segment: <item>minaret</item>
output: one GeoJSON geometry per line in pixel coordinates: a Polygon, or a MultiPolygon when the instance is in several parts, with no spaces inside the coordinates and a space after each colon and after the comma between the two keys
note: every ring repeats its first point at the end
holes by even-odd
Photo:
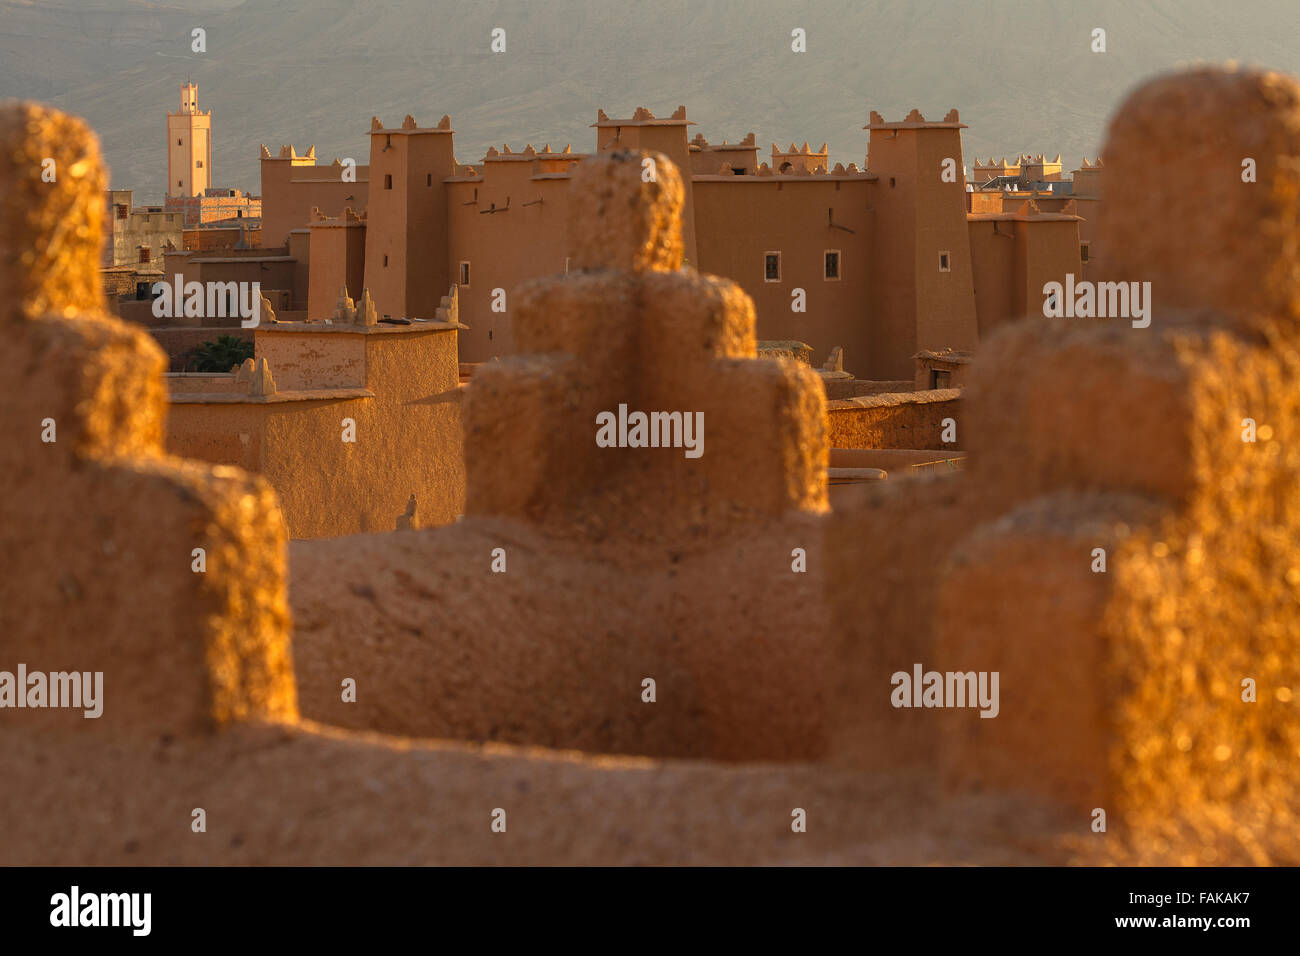
{"type": "Polygon", "coordinates": [[[167,112],[168,149],[168,181],[166,193],[169,197],[201,196],[211,184],[211,111],[199,111],[197,104],[197,85],[187,81],[181,88],[179,112],[167,112]]]}

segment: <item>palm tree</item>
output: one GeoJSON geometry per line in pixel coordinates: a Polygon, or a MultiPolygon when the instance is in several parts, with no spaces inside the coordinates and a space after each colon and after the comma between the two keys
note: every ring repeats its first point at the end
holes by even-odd
{"type": "Polygon", "coordinates": [[[233,366],[240,366],[246,359],[254,357],[254,343],[231,335],[221,335],[214,341],[207,341],[191,350],[189,364],[193,366],[192,370],[207,373],[220,373],[229,372],[233,366]]]}

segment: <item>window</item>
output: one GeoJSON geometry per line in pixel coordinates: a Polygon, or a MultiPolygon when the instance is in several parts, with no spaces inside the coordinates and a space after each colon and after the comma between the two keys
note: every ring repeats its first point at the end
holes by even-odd
{"type": "Polygon", "coordinates": [[[179,146],[183,146],[183,140],[179,139],[178,138],[177,145],[179,146]]]}
{"type": "Polygon", "coordinates": [[[764,255],[764,281],[769,282],[779,282],[781,278],[781,252],[766,252],[764,255]]]}
{"type": "Polygon", "coordinates": [[[1087,263],[1090,258],[1090,242],[1082,242],[1080,245],[1080,254],[1081,262],[1087,263]]]}
{"type": "Polygon", "coordinates": [[[392,174],[385,174],[384,179],[384,189],[388,190],[392,189],[392,174]]]}
{"type": "Polygon", "coordinates": [[[895,188],[895,177],[890,177],[890,189],[895,188]]]}
{"type": "Polygon", "coordinates": [[[151,249],[148,247],[140,247],[139,252],[139,263],[149,263],[151,260],[151,249]]]}
{"type": "Polygon", "coordinates": [[[388,256],[386,253],[383,257],[383,266],[386,267],[388,266],[388,256]]]}
{"type": "Polygon", "coordinates": [[[837,281],[841,278],[840,271],[840,250],[826,250],[824,256],[824,279],[827,281],[837,281]]]}
{"type": "Polygon", "coordinates": [[[468,288],[470,285],[470,261],[464,260],[459,263],[459,272],[458,281],[460,285],[468,288]]]}
{"type": "Polygon", "coordinates": [[[196,168],[203,168],[203,164],[204,165],[202,160],[196,160],[196,168]]]}
{"type": "Polygon", "coordinates": [[[426,186],[432,186],[432,177],[431,173],[426,175],[426,186]]]}
{"type": "Polygon", "coordinates": [[[128,209],[126,205],[118,204],[116,207],[116,219],[128,219],[128,209]]]}
{"type": "Polygon", "coordinates": [[[178,180],[177,185],[178,189],[183,187],[183,182],[178,180]]]}
{"type": "Polygon", "coordinates": [[[951,272],[950,253],[946,251],[941,251],[939,254],[939,272],[951,272]]]}
{"type": "Polygon", "coordinates": [[[950,387],[951,376],[951,372],[947,370],[931,369],[931,389],[945,389],[950,387]]]}

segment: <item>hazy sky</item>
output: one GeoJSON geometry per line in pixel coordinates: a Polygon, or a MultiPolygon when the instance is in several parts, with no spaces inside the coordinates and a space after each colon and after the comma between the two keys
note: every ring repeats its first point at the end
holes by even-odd
{"type": "Polygon", "coordinates": [[[490,144],[591,147],[596,108],[624,117],[641,104],[662,115],[683,103],[709,140],[737,139],[754,130],[764,157],[773,143],[829,142],[832,162],[863,162],[869,109],[899,120],[913,106],[935,119],[957,106],[965,123],[965,158],[1061,151],[1068,170],[1099,151],[1107,117],[1135,81],[1183,61],[1236,59],[1300,72],[1300,0],[886,0],[372,0],[0,0],[0,96],[39,99],[86,117],[100,134],[116,187],[136,188],[141,198],[162,196],[165,174],[165,110],[176,108],[179,85],[189,76],[200,84],[200,107],[213,109],[215,183],[258,191],[258,144],[317,146],[318,157],[367,159],[370,116],[395,124],[408,112],[425,126],[450,113],[461,162],[477,162],[490,144]],[[191,53],[192,28],[207,30],[207,53],[191,53]],[[506,29],[506,53],[490,52],[492,28],[506,29]],[[807,30],[807,53],[791,52],[791,30],[807,30]],[[1091,31],[1106,29],[1107,53],[1091,53],[1091,31]]]}

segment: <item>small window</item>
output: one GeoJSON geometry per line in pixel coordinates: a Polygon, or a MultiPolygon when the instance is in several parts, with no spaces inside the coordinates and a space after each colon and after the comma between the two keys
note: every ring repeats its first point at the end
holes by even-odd
{"type": "Polygon", "coordinates": [[[383,257],[383,266],[386,267],[388,266],[388,256],[386,253],[383,257]]]}
{"type": "Polygon", "coordinates": [[[840,250],[826,250],[824,256],[824,279],[827,281],[836,281],[840,279],[840,250]]]}
{"type": "Polygon", "coordinates": [[[890,189],[895,188],[895,177],[890,177],[890,189]]]}
{"type": "Polygon", "coordinates": [[[177,144],[179,146],[183,146],[183,141],[180,139],[178,139],[177,144]]]}
{"type": "Polygon", "coordinates": [[[384,179],[384,189],[388,190],[392,189],[392,174],[385,174],[384,179]]]}
{"type": "Polygon", "coordinates": [[[470,285],[470,261],[461,261],[459,264],[459,272],[458,281],[460,285],[468,288],[470,285]]]}
{"type": "Polygon", "coordinates": [[[139,252],[139,263],[149,263],[151,260],[151,249],[148,247],[140,247],[139,252]]]}
{"type": "Polygon", "coordinates": [[[1081,262],[1088,262],[1090,257],[1090,242],[1082,242],[1080,245],[1080,254],[1081,262]]]}
{"type": "Polygon", "coordinates": [[[182,188],[183,186],[183,182],[178,180],[177,184],[178,188],[182,188]]]}
{"type": "Polygon", "coordinates": [[[951,272],[950,253],[945,251],[939,253],[939,272],[951,272]]]}
{"type": "Polygon", "coordinates": [[[767,282],[779,282],[781,278],[781,252],[766,252],[764,255],[764,280],[767,282]]]}
{"type": "Polygon", "coordinates": [[[117,219],[128,219],[128,209],[126,205],[118,204],[116,207],[117,219]]]}
{"type": "Polygon", "coordinates": [[[426,186],[432,186],[432,177],[431,173],[426,174],[426,186]]]}
{"type": "Polygon", "coordinates": [[[196,160],[196,168],[203,168],[203,164],[204,165],[202,160],[196,160]]]}
{"type": "Polygon", "coordinates": [[[931,389],[945,389],[950,387],[951,375],[950,370],[931,369],[931,389]]]}

